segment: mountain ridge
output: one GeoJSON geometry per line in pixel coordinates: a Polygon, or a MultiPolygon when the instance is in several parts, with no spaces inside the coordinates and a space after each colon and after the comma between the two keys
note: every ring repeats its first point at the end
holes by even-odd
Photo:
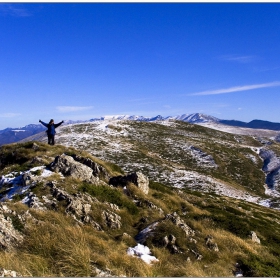
{"type": "MultiPolygon", "coordinates": [[[[198,124],[204,124],[208,123],[217,124],[221,124],[236,127],[259,129],[275,130],[276,131],[280,130],[280,123],[273,122],[260,120],[253,120],[249,122],[244,122],[236,120],[223,120],[212,116],[199,113],[194,113],[190,114],[185,114],[174,116],[170,116],[164,117],[160,115],[153,117],[148,117],[133,115],[109,115],[98,118],[94,118],[87,120],[76,120],[78,121],[69,120],[65,121],[64,125],[80,123],[84,123],[97,121],[114,120],[123,120],[144,121],[148,122],[159,121],[178,120],[191,123],[198,124]]],[[[40,124],[30,124],[23,127],[13,128],[6,128],[0,131],[0,145],[16,142],[33,135],[42,132],[46,130],[44,126],[40,124]]]]}

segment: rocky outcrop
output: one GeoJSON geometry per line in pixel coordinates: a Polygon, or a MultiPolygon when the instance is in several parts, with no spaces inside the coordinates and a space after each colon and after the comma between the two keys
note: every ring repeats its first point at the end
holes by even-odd
{"type": "Polygon", "coordinates": [[[72,176],[72,177],[80,180],[89,182],[95,184],[105,184],[105,182],[103,182],[99,179],[100,178],[95,176],[92,169],[86,165],[81,163],[77,161],[72,157],[64,154],[61,155],[56,157],[53,163],[51,163],[50,168],[53,172],[60,172],[65,176],[72,176]]]}
{"type": "Polygon", "coordinates": [[[73,155],[73,159],[78,162],[79,162],[91,168],[94,176],[97,177],[102,180],[108,181],[110,177],[106,169],[102,166],[96,163],[89,158],[82,157],[77,155],[73,155]]]}
{"type": "Polygon", "coordinates": [[[23,202],[28,205],[28,207],[41,210],[47,210],[47,209],[37,196],[32,192],[30,192],[26,197],[23,202]]]}
{"type": "Polygon", "coordinates": [[[9,250],[21,242],[22,242],[23,238],[22,234],[14,228],[13,222],[13,218],[15,218],[16,217],[12,211],[5,205],[0,205],[0,248],[5,250],[9,250]]]}
{"type": "Polygon", "coordinates": [[[118,176],[110,178],[109,183],[109,185],[125,187],[126,186],[130,183],[132,183],[140,189],[144,194],[148,194],[149,190],[149,179],[145,175],[140,172],[134,172],[130,174],[129,174],[126,176],[118,176]]]}
{"type": "MultiPolygon", "coordinates": [[[[163,222],[167,220],[169,220],[176,226],[180,228],[185,232],[186,238],[194,240],[196,244],[196,240],[191,237],[195,235],[195,231],[190,228],[180,217],[176,212],[175,212],[171,214],[167,214],[162,220],[156,221],[151,224],[138,233],[135,237],[135,239],[137,243],[144,244],[148,238],[152,238],[157,235],[157,227],[163,222]]],[[[182,254],[183,252],[176,244],[176,238],[172,233],[165,236],[160,240],[156,240],[155,243],[152,241],[156,246],[164,247],[168,249],[169,250],[171,254],[182,254]]],[[[197,254],[197,260],[201,260],[202,256],[199,254],[197,254]]]]}
{"type": "Polygon", "coordinates": [[[94,221],[90,214],[92,210],[91,208],[91,204],[93,203],[97,203],[98,201],[97,199],[90,196],[91,195],[77,193],[79,194],[77,194],[71,195],[65,191],[61,189],[57,188],[53,182],[52,182],[48,185],[50,186],[53,197],[58,201],[65,201],[67,205],[66,208],[65,212],[79,222],[85,224],[90,224],[97,230],[102,231],[101,227],[98,223],[94,221]]]}

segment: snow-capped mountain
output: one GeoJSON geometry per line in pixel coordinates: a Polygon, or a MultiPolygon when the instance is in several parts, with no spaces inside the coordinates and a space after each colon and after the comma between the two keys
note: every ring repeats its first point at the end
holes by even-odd
{"type": "Polygon", "coordinates": [[[194,114],[187,115],[185,114],[177,117],[174,119],[184,121],[192,123],[202,123],[209,122],[219,122],[219,119],[208,115],[198,113],[194,113],[194,114]]]}
{"type": "Polygon", "coordinates": [[[99,118],[95,118],[90,120],[90,121],[111,120],[131,120],[142,121],[146,121],[150,122],[155,121],[174,120],[179,120],[188,122],[193,123],[198,123],[215,122],[219,122],[219,119],[216,118],[208,115],[198,113],[194,113],[192,114],[186,114],[174,116],[168,116],[166,117],[159,115],[152,117],[148,117],[133,115],[110,115],[99,118]]]}

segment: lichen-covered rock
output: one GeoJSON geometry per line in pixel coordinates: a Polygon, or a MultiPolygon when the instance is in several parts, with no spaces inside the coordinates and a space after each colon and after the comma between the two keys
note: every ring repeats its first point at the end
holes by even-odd
{"type": "Polygon", "coordinates": [[[107,226],[112,229],[117,229],[121,228],[122,224],[121,223],[121,217],[115,213],[110,211],[103,211],[102,213],[102,217],[107,226]]]}
{"type": "Polygon", "coordinates": [[[90,224],[96,229],[100,231],[102,231],[101,227],[98,223],[94,221],[90,214],[92,210],[91,208],[91,204],[99,201],[95,198],[92,198],[90,195],[78,193],[78,194],[71,195],[65,191],[58,188],[57,188],[53,182],[52,182],[48,184],[51,188],[51,190],[53,197],[59,201],[66,201],[67,206],[66,207],[65,212],[79,222],[85,224],[90,224]]]}
{"type": "Polygon", "coordinates": [[[44,206],[44,202],[43,204],[36,195],[32,192],[30,192],[26,197],[23,202],[28,205],[28,207],[40,210],[46,210],[48,209],[44,206]]]}
{"type": "Polygon", "coordinates": [[[22,242],[23,238],[22,234],[14,228],[12,218],[11,218],[13,215],[6,206],[3,210],[3,207],[0,207],[0,248],[4,249],[5,250],[9,250],[21,242],[22,242]]]}
{"type": "Polygon", "coordinates": [[[130,174],[129,174],[126,176],[118,176],[110,178],[109,183],[111,185],[116,186],[120,186],[124,187],[128,185],[126,184],[132,183],[140,189],[144,194],[148,194],[149,190],[149,179],[145,175],[140,172],[134,172],[130,174]]]}
{"type": "Polygon", "coordinates": [[[99,178],[100,179],[109,181],[109,175],[105,168],[102,166],[98,164],[91,160],[92,159],[82,157],[77,155],[73,155],[74,160],[83,164],[91,168],[94,176],[99,178]]]}
{"type": "Polygon", "coordinates": [[[185,232],[186,236],[193,236],[195,235],[195,231],[190,228],[180,217],[175,211],[174,213],[166,215],[165,220],[169,220],[173,222],[175,225],[179,227],[185,232]]]}
{"type": "MultiPolygon", "coordinates": [[[[60,172],[65,176],[71,176],[74,178],[84,181],[90,182],[94,184],[99,184],[101,183],[99,178],[94,176],[93,171],[91,168],[77,161],[75,161],[73,157],[63,154],[61,155],[56,157],[54,161],[50,166],[50,169],[55,172],[60,172]]],[[[103,185],[106,182],[102,182],[103,185]]]]}

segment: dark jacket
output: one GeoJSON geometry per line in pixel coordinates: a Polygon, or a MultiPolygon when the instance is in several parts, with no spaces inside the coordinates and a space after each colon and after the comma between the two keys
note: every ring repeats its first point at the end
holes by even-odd
{"type": "Polygon", "coordinates": [[[55,124],[49,124],[48,122],[48,124],[42,121],[39,122],[48,128],[46,132],[47,132],[48,135],[55,135],[56,133],[55,128],[56,128],[62,124],[63,122],[63,121],[59,123],[55,124]]]}

